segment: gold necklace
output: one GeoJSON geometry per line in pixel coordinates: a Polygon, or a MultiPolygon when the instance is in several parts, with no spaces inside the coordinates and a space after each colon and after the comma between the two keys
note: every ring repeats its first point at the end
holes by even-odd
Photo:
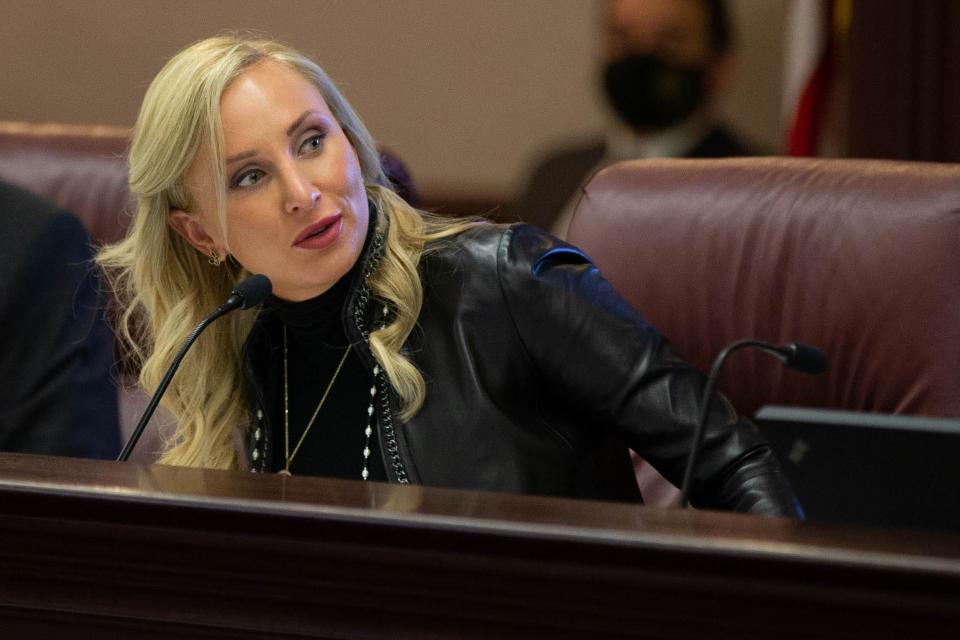
{"type": "Polygon", "coordinates": [[[283,329],[283,362],[284,384],[284,418],[285,440],[285,467],[279,473],[283,475],[291,475],[290,468],[294,459],[316,419],[318,414],[329,394],[331,389],[341,370],[352,348],[352,344],[348,345],[316,408],[292,453],[289,447],[289,397],[288,374],[288,346],[286,325],[283,329]]]}

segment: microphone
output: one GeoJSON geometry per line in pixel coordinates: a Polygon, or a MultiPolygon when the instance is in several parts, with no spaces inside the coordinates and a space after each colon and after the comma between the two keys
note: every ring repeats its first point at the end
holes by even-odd
{"type": "Polygon", "coordinates": [[[237,309],[247,309],[261,303],[270,295],[272,288],[269,278],[261,274],[256,274],[242,281],[233,289],[227,301],[197,325],[185,342],[169,367],[127,442],[116,461],[127,461],[131,453],[141,436],[187,351],[188,351],[199,335],[210,323],[237,309]]]}
{"type": "Polygon", "coordinates": [[[242,281],[233,289],[229,298],[214,314],[221,313],[215,317],[211,316],[211,321],[237,308],[246,310],[263,302],[272,293],[272,283],[266,275],[256,274],[242,281]]]}
{"type": "Polygon", "coordinates": [[[707,415],[719,372],[727,357],[733,352],[742,348],[757,348],[775,358],[788,367],[804,373],[815,374],[824,372],[827,368],[827,354],[815,347],[794,341],[784,345],[776,345],[758,340],[746,339],[733,342],[725,347],[718,355],[713,364],[702,396],[699,416],[682,483],[678,504],[681,509],[687,507],[693,471],[703,440],[707,415]]]}

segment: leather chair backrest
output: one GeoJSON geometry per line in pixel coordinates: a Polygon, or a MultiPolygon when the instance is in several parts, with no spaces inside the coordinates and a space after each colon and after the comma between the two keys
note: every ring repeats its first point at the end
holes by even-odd
{"type": "Polygon", "coordinates": [[[118,127],[98,125],[70,125],[55,123],[0,122],[0,179],[18,185],[50,200],[62,208],[72,212],[80,218],[95,244],[113,242],[122,238],[130,222],[131,207],[127,183],[126,153],[130,130],[118,127]]]}
{"type": "Polygon", "coordinates": [[[960,416],[960,165],[862,160],[748,158],[716,160],[650,160],[623,162],[599,172],[585,187],[569,232],[569,240],[589,253],[612,284],[695,365],[706,371],[723,345],[743,337],[778,342],[801,340],[829,352],[829,372],[815,377],[787,370],[766,355],[752,351],[732,355],[718,385],[742,412],[750,416],[765,403],[938,416],[960,416]]]}

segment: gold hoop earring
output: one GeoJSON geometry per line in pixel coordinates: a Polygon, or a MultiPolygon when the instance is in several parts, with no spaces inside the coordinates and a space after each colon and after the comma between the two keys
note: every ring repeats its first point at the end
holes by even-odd
{"type": "Polygon", "coordinates": [[[217,267],[222,264],[222,260],[217,250],[211,248],[209,256],[208,261],[212,266],[217,267]]]}

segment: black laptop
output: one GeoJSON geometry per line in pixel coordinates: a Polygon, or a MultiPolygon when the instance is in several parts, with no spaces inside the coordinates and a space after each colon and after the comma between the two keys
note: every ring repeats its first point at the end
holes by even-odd
{"type": "Polygon", "coordinates": [[[772,445],[810,520],[854,523],[859,525],[960,531],[960,420],[780,406],[761,407],[754,418],[759,429],[772,445]]]}

